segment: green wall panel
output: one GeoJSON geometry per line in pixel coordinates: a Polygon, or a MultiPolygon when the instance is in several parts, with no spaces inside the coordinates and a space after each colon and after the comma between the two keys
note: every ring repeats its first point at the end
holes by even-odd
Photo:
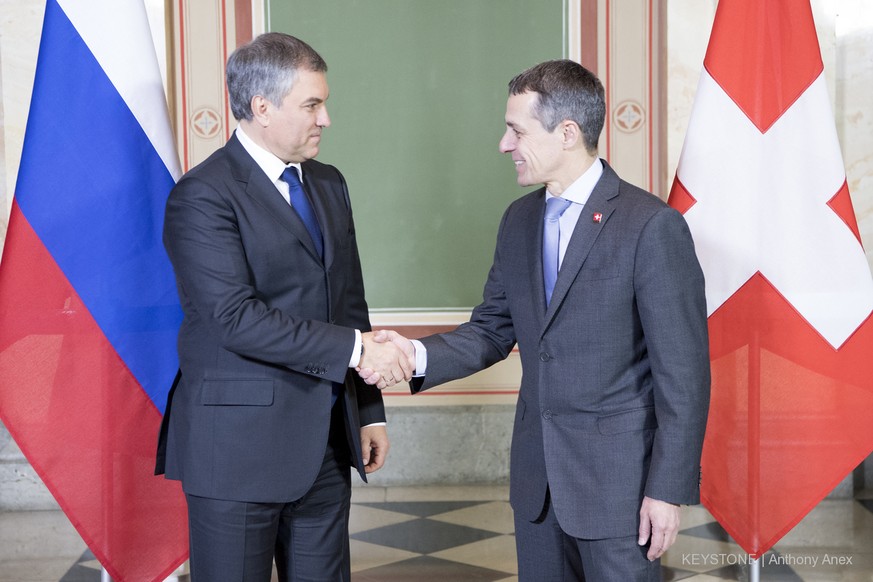
{"type": "Polygon", "coordinates": [[[562,0],[273,0],[269,2],[270,29],[298,36],[319,51],[328,63],[329,111],[333,125],[325,132],[318,160],[336,165],[347,178],[355,216],[368,300],[372,308],[462,308],[477,305],[491,261],[498,224],[506,205],[526,191],[515,183],[515,173],[509,157],[498,152],[497,144],[502,135],[508,81],[520,71],[538,62],[562,56],[562,0]]]}

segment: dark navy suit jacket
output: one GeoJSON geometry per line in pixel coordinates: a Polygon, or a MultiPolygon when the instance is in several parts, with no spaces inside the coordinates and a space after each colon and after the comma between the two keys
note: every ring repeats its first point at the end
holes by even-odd
{"type": "Polygon", "coordinates": [[[159,446],[157,471],[182,481],[184,492],[204,497],[257,502],[285,502],[299,499],[310,489],[323,462],[330,424],[332,384],[344,384],[344,411],[353,461],[365,481],[359,435],[360,426],[386,420],[380,391],[361,382],[348,366],[355,340],[354,328],[367,332],[370,328],[350,203],[344,179],[336,168],[313,160],[302,163],[304,179],[324,236],[324,260],[319,257],[303,223],[235,137],[182,178],[169,196],[164,227],[164,243],[175,271],[184,317],[179,334],[180,377],[169,399],[159,446]]]}

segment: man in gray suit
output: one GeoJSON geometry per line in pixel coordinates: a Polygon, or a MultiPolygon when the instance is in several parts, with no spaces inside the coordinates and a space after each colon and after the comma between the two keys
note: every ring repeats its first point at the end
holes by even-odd
{"type": "Polygon", "coordinates": [[[269,582],[274,556],[280,580],[331,581],[350,580],[348,525],[350,502],[350,466],[354,464],[363,479],[383,465],[389,446],[381,394],[361,381],[352,368],[360,365],[380,370],[384,378],[410,379],[413,365],[395,345],[372,341],[348,190],[338,169],[315,161],[324,128],[328,127],[326,64],[310,46],[291,36],[270,32],[237,49],[226,64],[231,108],[240,125],[225,146],[184,176],[169,195],[163,239],[175,271],[184,317],[178,340],[180,372],[169,398],[159,444],[157,472],[181,481],[188,503],[192,581],[269,582]]]}
{"type": "MultiPolygon", "coordinates": [[[[659,558],[675,540],[679,525],[679,505],[699,503],[699,464],[709,400],[709,364],[704,282],[688,229],[681,215],[656,197],[621,180],[606,162],[597,158],[597,146],[605,115],[603,86],[593,74],[574,62],[564,60],[541,63],[511,80],[501,150],[512,156],[520,186],[546,185],[510,204],[500,224],[494,260],[484,289],[483,302],[474,310],[470,321],[452,332],[423,338],[416,346],[415,392],[474,373],[505,358],[518,343],[523,369],[512,442],[510,502],[514,510],[520,581],[529,582],[582,580],[626,582],[660,580],[659,558]]],[[[393,332],[386,337],[407,351],[412,347],[393,332]]],[[[379,374],[361,370],[368,383],[382,384],[379,374]]]]}

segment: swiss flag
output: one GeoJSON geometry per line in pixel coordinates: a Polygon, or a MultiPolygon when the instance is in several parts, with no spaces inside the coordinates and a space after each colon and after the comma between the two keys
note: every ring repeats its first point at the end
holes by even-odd
{"type": "Polygon", "coordinates": [[[855,219],[831,109],[810,4],[801,0],[720,0],[685,142],[669,202],[686,215],[705,272],[712,360],[712,399],[702,464],[702,496],[704,504],[747,553],[759,557],[783,536],[873,450],[873,282],[855,219]]]}

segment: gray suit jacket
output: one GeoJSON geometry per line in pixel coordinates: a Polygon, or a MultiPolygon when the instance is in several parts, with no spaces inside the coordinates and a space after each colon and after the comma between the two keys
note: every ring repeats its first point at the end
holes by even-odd
{"type": "Polygon", "coordinates": [[[545,189],[541,189],[516,200],[507,210],[500,225],[494,261],[485,286],[483,301],[474,311],[470,321],[452,332],[423,338],[429,359],[425,378],[413,381],[413,391],[422,390],[478,371],[506,357],[517,342],[523,369],[511,449],[511,503],[517,515],[533,522],[541,513],[548,487],[558,520],[565,532],[577,538],[594,539],[636,535],[643,495],[678,504],[699,503],[699,464],[708,407],[710,382],[704,280],[687,226],[680,214],[652,195],[625,182],[604,162],[604,171],[580,217],[568,247],[548,309],[545,304],[541,257],[545,189]]]}
{"type": "Polygon", "coordinates": [[[241,501],[279,502],[296,500],[309,490],[321,467],[328,438],[333,383],[344,383],[344,405],[353,461],[364,479],[358,432],[360,426],[386,420],[380,392],[362,383],[348,366],[355,339],[353,328],[370,329],[350,203],[345,183],[336,168],[312,160],[303,164],[304,176],[324,237],[324,262],[318,255],[303,223],[234,136],[208,159],[185,175],[169,195],[164,226],[164,242],[175,271],[184,317],[178,340],[181,376],[170,396],[159,446],[157,471],[182,481],[184,490],[193,495],[241,501]]]}

